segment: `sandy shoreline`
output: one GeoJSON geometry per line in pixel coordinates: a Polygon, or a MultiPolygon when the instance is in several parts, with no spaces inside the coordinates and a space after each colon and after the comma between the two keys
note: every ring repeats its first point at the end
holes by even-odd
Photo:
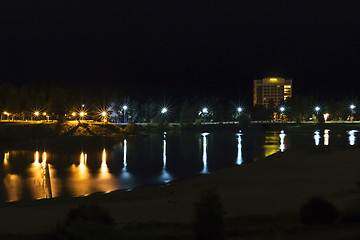
{"type": "Polygon", "coordinates": [[[13,204],[2,204],[0,208],[0,233],[39,233],[53,229],[57,223],[61,222],[70,208],[86,203],[91,204],[97,204],[108,209],[119,226],[125,224],[152,221],[178,223],[191,223],[193,214],[193,205],[199,198],[200,192],[213,188],[221,195],[227,218],[234,218],[247,215],[270,215],[286,213],[296,213],[301,205],[312,196],[321,196],[333,203],[341,210],[348,208],[357,200],[359,200],[358,191],[355,181],[360,180],[360,149],[345,149],[331,151],[297,150],[289,150],[283,153],[276,154],[256,163],[239,166],[175,183],[165,187],[154,187],[136,190],[129,192],[119,191],[108,194],[97,194],[87,197],[67,199],[58,199],[21,202],[13,204]]]}

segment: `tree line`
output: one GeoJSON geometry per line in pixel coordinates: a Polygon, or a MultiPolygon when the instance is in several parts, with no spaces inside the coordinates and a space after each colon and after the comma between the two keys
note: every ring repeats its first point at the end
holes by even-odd
{"type": "Polygon", "coordinates": [[[77,86],[61,87],[44,84],[25,84],[18,86],[3,82],[0,86],[0,106],[3,116],[5,111],[10,115],[1,117],[13,120],[26,120],[32,118],[34,111],[46,112],[51,120],[64,121],[68,119],[77,119],[78,115],[72,117],[71,112],[85,111],[89,113],[85,118],[97,120],[101,119],[100,111],[107,111],[109,120],[115,122],[134,123],[138,122],[149,123],[176,122],[184,124],[188,124],[204,122],[218,122],[248,120],[262,121],[283,120],[300,122],[305,121],[324,121],[324,114],[329,113],[327,120],[355,120],[360,118],[357,108],[349,109],[350,104],[357,104],[341,100],[330,99],[317,103],[314,97],[304,96],[295,96],[277,106],[269,103],[268,109],[261,105],[252,106],[249,100],[243,100],[241,104],[233,99],[214,96],[210,97],[200,96],[147,96],[137,95],[136,91],[130,92],[123,89],[101,88],[77,86]],[[320,111],[314,112],[314,106],[320,106],[320,111]],[[162,113],[161,109],[166,107],[168,111],[162,113]],[[281,105],[285,110],[280,112],[281,105]],[[203,108],[207,108],[207,112],[203,112],[203,108]],[[127,106],[126,111],[123,106],[127,106]]]}

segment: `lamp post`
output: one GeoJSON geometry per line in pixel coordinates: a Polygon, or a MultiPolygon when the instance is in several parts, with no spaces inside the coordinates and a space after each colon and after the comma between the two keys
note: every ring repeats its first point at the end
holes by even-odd
{"type": "Polygon", "coordinates": [[[355,114],[355,110],[356,106],[353,104],[351,104],[350,107],[350,119],[348,120],[352,121],[353,119],[353,115],[355,114]]]}
{"type": "Polygon", "coordinates": [[[128,106],[126,105],[123,106],[124,114],[124,123],[126,123],[126,112],[128,108],[128,106]]]}
{"type": "Polygon", "coordinates": [[[279,111],[280,109],[280,117],[283,122],[284,118],[285,107],[281,106],[283,107],[280,107],[279,111]]]}

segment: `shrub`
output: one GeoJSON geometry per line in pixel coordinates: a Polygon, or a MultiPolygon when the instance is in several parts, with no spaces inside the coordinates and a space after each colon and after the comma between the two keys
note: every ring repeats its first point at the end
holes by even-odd
{"type": "Polygon", "coordinates": [[[308,225],[317,224],[325,224],[334,223],[337,219],[339,215],[339,213],[336,207],[327,201],[319,197],[313,197],[300,208],[301,219],[304,224],[310,224],[308,225]]]}
{"type": "Polygon", "coordinates": [[[139,130],[139,126],[133,123],[129,123],[131,124],[127,124],[124,131],[125,131],[126,134],[136,134],[139,130]]]}
{"type": "Polygon", "coordinates": [[[209,191],[202,193],[200,197],[200,201],[195,204],[194,228],[197,239],[201,240],[218,239],[223,239],[224,232],[223,228],[223,217],[225,213],[223,210],[222,203],[219,195],[213,190],[209,190],[209,191]]]}
{"type": "Polygon", "coordinates": [[[88,206],[84,205],[74,209],[71,209],[68,213],[64,224],[58,224],[56,234],[58,239],[118,239],[118,235],[117,231],[113,228],[114,224],[114,220],[113,219],[106,210],[99,206],[88,206]]]}

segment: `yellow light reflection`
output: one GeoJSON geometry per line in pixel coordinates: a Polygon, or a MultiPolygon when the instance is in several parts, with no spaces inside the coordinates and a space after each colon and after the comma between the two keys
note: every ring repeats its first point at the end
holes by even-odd
{"type": "Polygon", "coordinates": [[[324,145],[329,145],[329,132],[330,130],[329,129],[325,129],[324,132],[324,145]]]}
{"type": "Polygon", "coordinates": [[[83,151],[80,155],[79,173],[80,180],[81,179],[86,179],[88,176],[88,169],[86,165],[87,161],[87,153],[86,155],[83,151]]]}
{"type": "Polygon", "coordinates": [[[4,153],[4,165],[7,165],[8,163],[9,156],[9,152],[5,152],[7,153],[4,153]]]}
{"type": "Polygon", "coordinates": [[[45,170],[46,167],[46,164],[47,156],[46,152],[43,152],[42,157],[42,166],[45,170]]]}
{"type": "Polygon", "coordinates": [[[273,132],[269,132],[269,135],[265,137],[265,141],[264,150],[265,157],[269,156],[279,151],[280,146],[278,136],[279,132],[277,131],[271,131],[273,132]]]}
{"type": "Polygon", "coordinates": [[[7,192],[8,197],[7,201],[16,201],[20,200],[21,196],[22,182],[22,180],[20,176],[16,174],[8,174],[4,179],[3,181],[5,188],[7,192]]]}
{"type": "Polygon", "coordinates": [[[109,176],[109,172],[106,160],[106,151],[107,150],[103,149],[102,156],[102,161],[100,169],[100,177],[103,178],[107,178],[109,176]]]}
{"type": "Polygon", "coordinates": [[[39,166],[40,165],[39,158],[39,153],[37,150],[34,155],[34,164],[35,166],[39,166]]]}
{"type": "Polygon", "coordinates": [[[31,167],[28,169],[30,177],[27,181],[29,188],[32,192],[34,198],[37,199],[48,198],[52,198],[52,186],[51,181],[50,174],[47,162],[47,156],[46,152],[43,152],[42,156],[42,160],[41,165],[39,161],[40,155],[38,151],[37,150],[34,154],[34,161],[31,167]]]}

